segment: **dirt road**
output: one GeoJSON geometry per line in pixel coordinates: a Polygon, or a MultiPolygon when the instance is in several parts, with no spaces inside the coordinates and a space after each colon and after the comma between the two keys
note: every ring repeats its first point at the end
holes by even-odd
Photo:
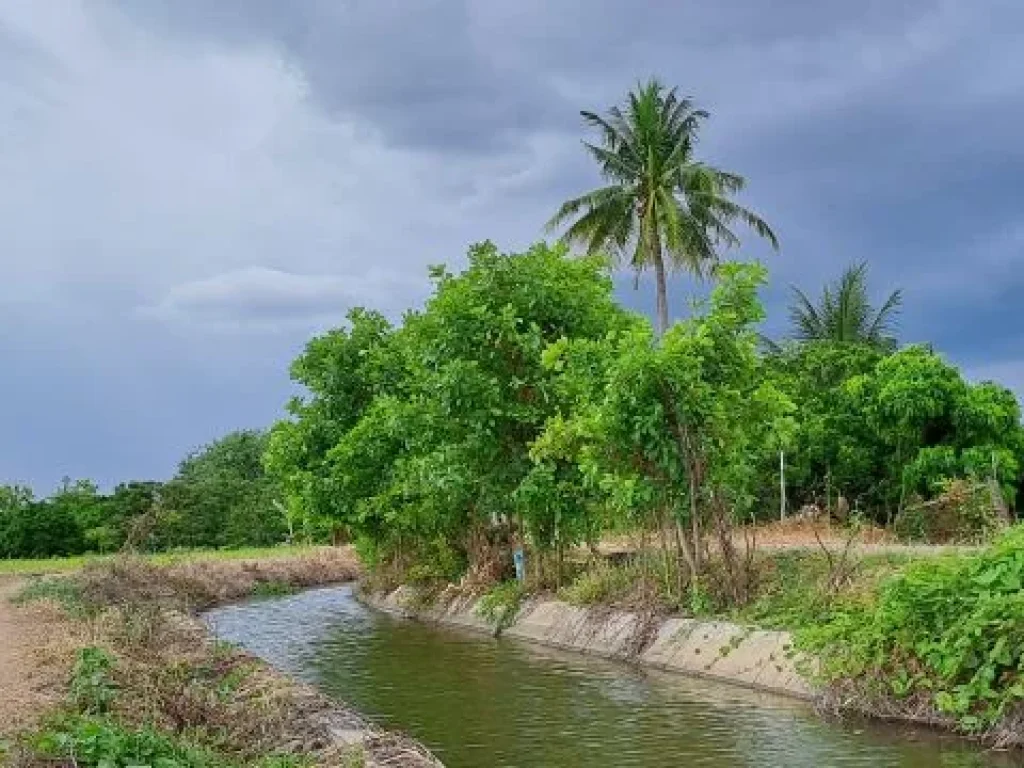
{"type": "Polygon", "coordinates": [[[0,579],[0,734],[8,734],[29,724],[58,697],[59,680],[67,673],[55,661],[51,663],[39,650],[49,646],[62,625],[55,612],[39,606],[28,608],[13,605],[10,600],[20,587],[19,579],[0,579]]]}

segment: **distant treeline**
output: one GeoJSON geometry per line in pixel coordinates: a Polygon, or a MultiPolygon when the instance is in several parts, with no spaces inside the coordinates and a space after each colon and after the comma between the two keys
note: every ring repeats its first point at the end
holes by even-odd
{"type": "Polygon", "coordinates": [[[290,533],[277,482],[265,474],[262,463],[267,435],[258,431],[237,431],[189,455],[182,461],[175,476],[167,482],[129,482],[118,485],[111,493],[103,493],[89,480],[67,481],[48,498],[36,498],[31,489],[19,486],[0,486],[0,558],[43,557],[112,552],[127,547],[148,551],[181,548],[263,546],[285,541],[290,533]]]}

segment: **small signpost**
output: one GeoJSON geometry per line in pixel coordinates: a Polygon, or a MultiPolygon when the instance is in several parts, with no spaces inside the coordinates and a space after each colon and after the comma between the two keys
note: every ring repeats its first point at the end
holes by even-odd
{"type": "Polygon", "coordinates": [[[517,582],[523,582],[525,579],[525,557],[523,549],[521,547],[517,547],[513,553],[513,557],[517,582]]]}

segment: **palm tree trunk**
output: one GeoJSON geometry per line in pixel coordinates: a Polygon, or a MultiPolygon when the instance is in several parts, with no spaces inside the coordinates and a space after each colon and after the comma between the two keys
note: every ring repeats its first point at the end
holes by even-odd
{"type": "Polygon", "coordinates": [[[665,266],[661,251],[660,246],[652,253],[652,259],[655,267],[656,291],[657,332],[659,337],[667,331],[669,323],[667,296],[667,279],[665,266]]]}

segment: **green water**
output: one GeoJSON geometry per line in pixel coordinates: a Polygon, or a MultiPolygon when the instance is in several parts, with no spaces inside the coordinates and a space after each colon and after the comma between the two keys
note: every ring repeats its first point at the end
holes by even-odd
{"type": "Polygon", "coordinates": [[[804,705],[727,686],[663,674],[644,673],[625,665],[399,620],[363,608],[344,586],[230,607],[210,613],[207,620],[221,638],[241,644],[281,668],[315,684],[387,726],[405,731],[433,749],[449,768],[628,768],[634,766],[777,766],[781,768],[887,766],[960,768],[1018,764],[1005,755],[986,754],[958,740],[904,727],[822,722],[804,705]]]}

